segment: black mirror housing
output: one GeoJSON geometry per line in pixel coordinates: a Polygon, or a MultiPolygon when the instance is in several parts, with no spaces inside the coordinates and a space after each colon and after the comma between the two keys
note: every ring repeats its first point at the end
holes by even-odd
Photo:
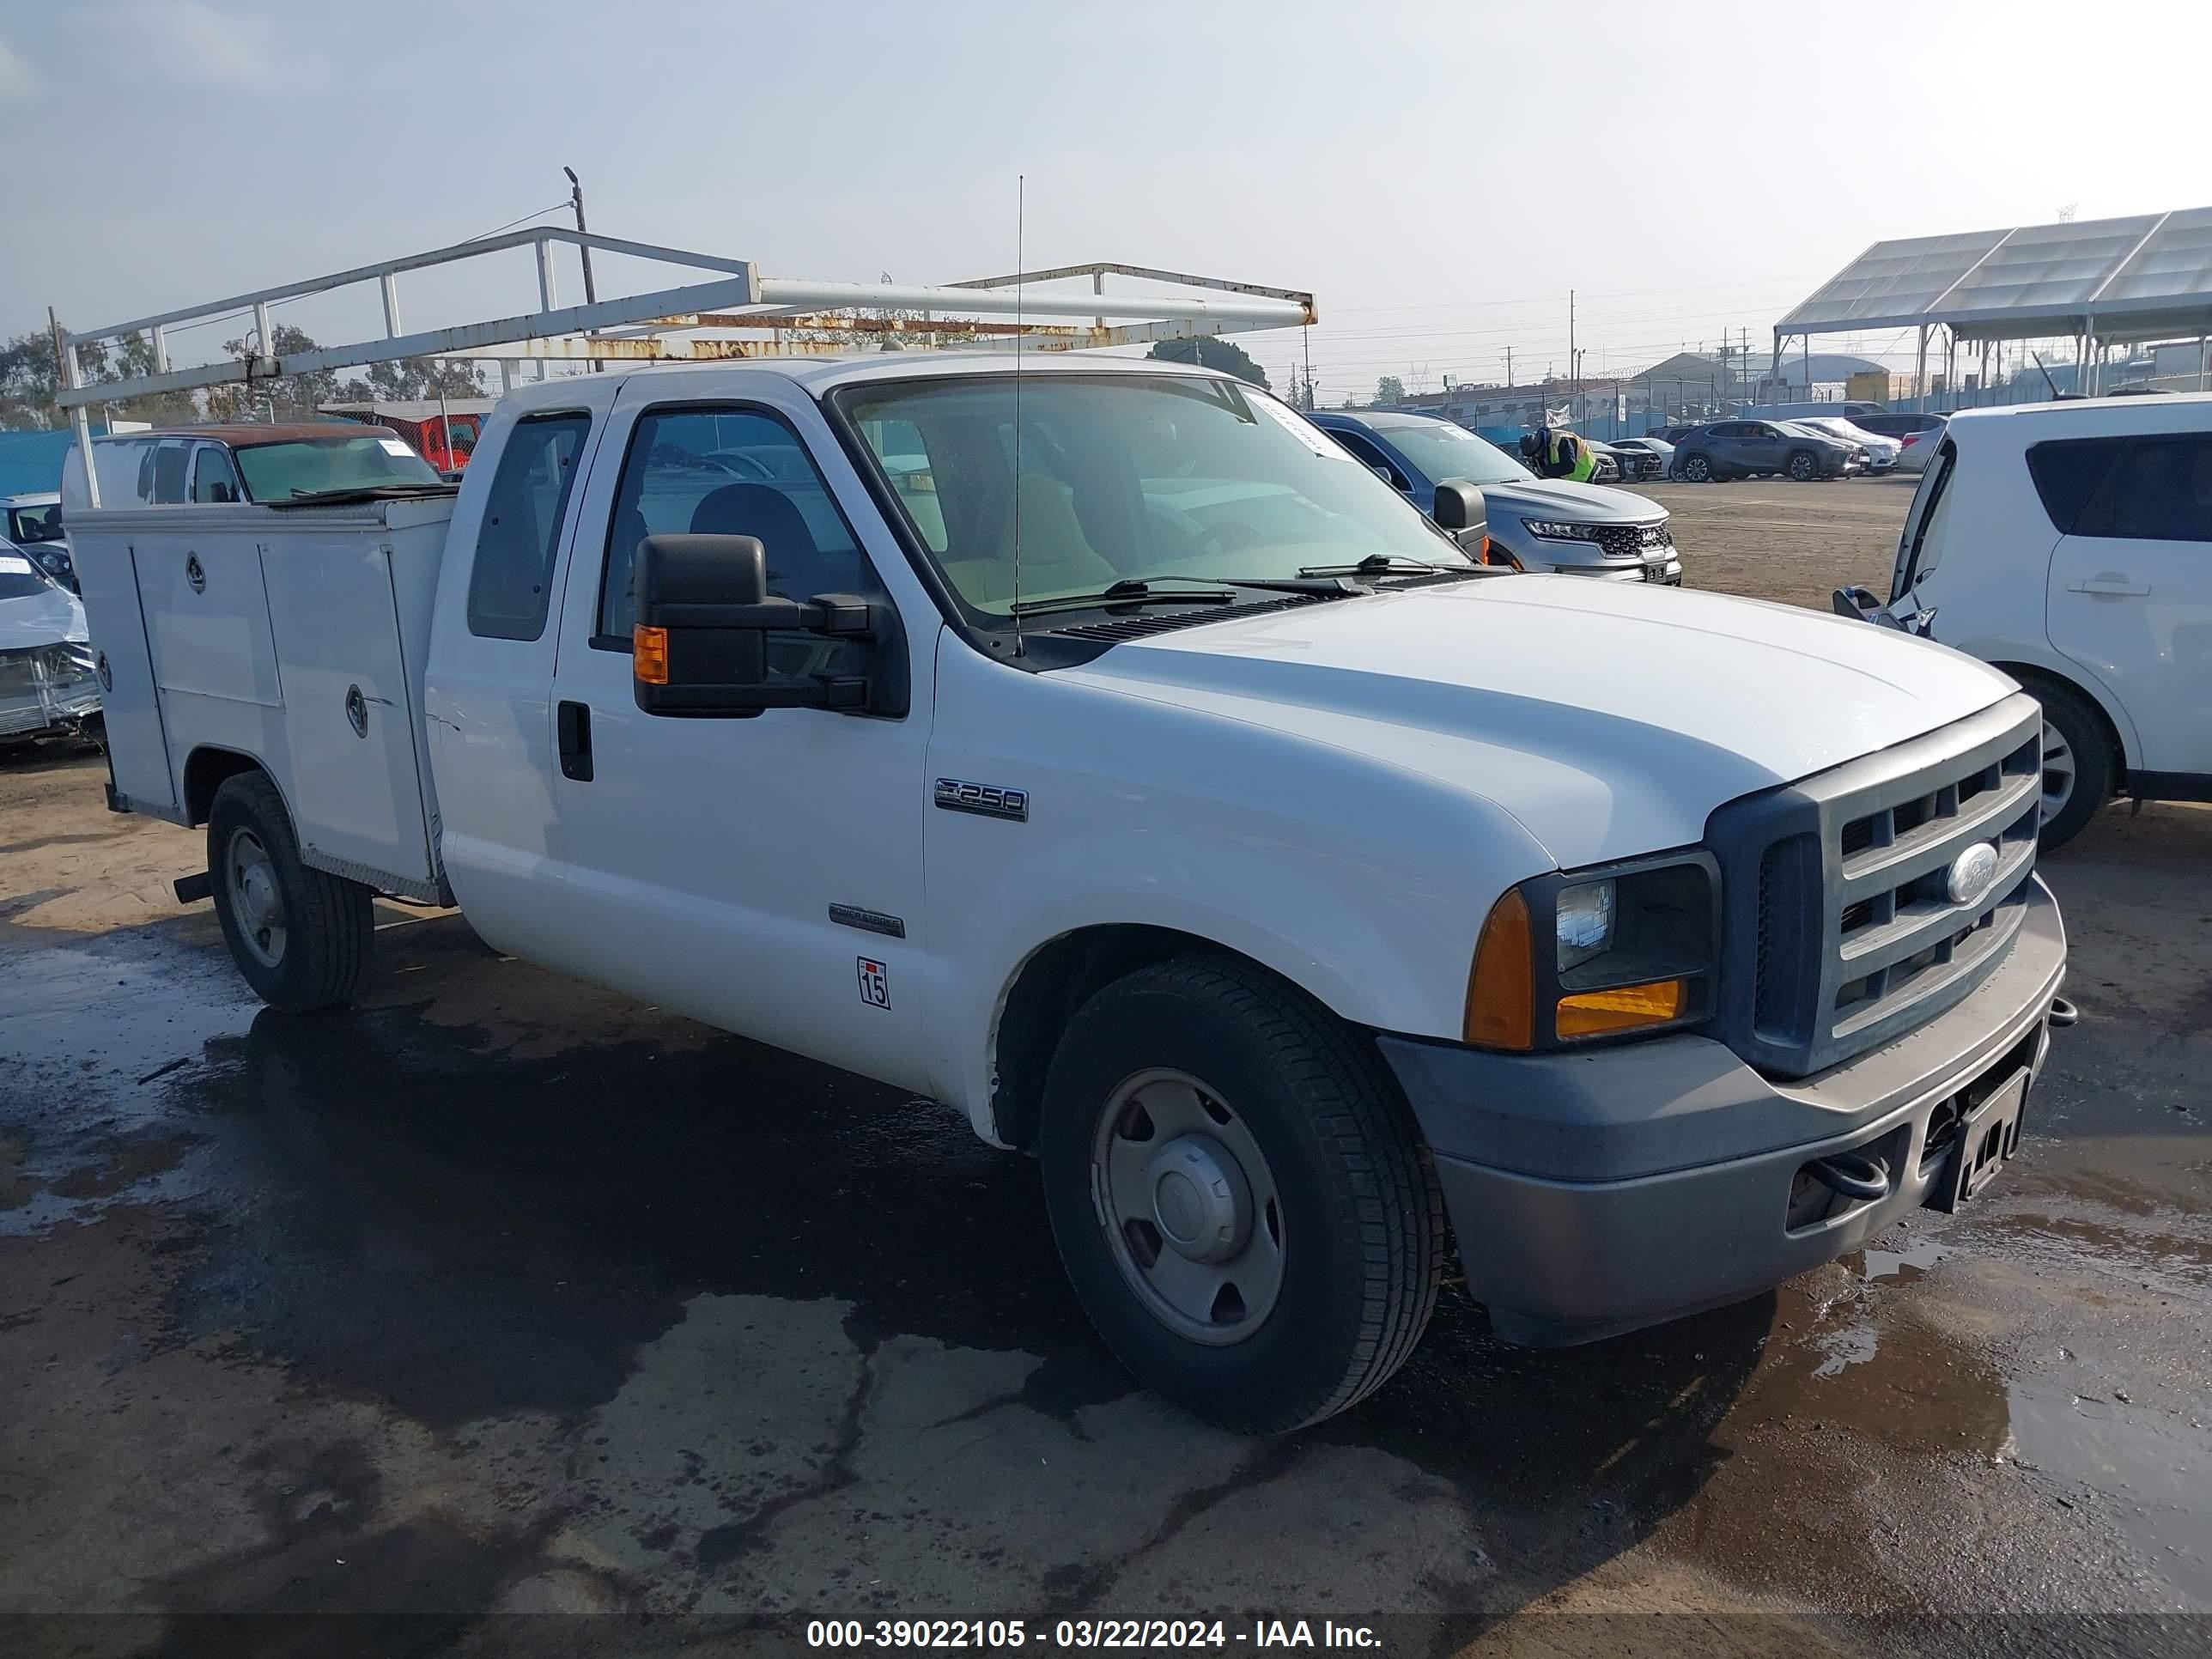
{"type": "Polygon", "coordinates": [[[1447,479],[1436,487],[1431,516],[1438,526],[1464,538],[1470,532],[1478,537],[1486,532],[1486,510],[1480,489],[1463,479],[1447,479]]]}
{"type": "Polygon", "coordinates": [[[874,638],[872,607],[864,599],[834,595],[803,603],[768,595],[765,547],[757,538],[734,535],[672,534],[645,537],[634,555],[632,583],[635,623],[633,641],[633,696],[641,711],[657,715],[745,718],[774,708],[865,708],[870,701],[868,680],[856,677],[776,681],[769,674],[767,639],[770,632],[805,632],[874,638]]]}

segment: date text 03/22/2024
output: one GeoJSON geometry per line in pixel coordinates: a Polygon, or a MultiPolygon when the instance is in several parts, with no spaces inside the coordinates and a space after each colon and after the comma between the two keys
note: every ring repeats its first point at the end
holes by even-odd
{"type": "Polygon", "coordinates": [[[1254,1620],[1247,1626],[1233,1626],[1222,1620],[1064,1619],[1033,1626],[1026,1620],[811,1620],[806,1630],[807,1644],[814,1648],[972,1648],[1007,1650],[1030,1646],[1102,1650],[1330,1648],[1374,1650],[1382,1647],[1381,1636],[1370,1626],[1301,1619],[1254,1620]]]}

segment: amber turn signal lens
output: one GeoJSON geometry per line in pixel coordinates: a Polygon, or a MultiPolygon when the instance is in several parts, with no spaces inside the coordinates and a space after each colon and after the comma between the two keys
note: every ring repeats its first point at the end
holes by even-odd
{"type": "Polygon", "coordinates": [[[1525,900],[1517,889],[1508,890],[1493,906],[1481,930],[1468,984],[1463,1019],[1463,1038],[1468,1043],[1503,1049],[1526,1050],[1533,1046],[1534,1000],[1530,916],[1525,900]]]}
{"type": "Polygon", "coordinates": [[[1687,1003],[1686,984],[1681,979],[1669,979],[1594,992],[1562,996],[1556,1008],[1556,1031],[1562,1039],[1619,1032],[1668,1022],[1680,1017],[1687,1003]]]}
{"type": "Polygon", "coordinates": [[[669,682],[668,638],[665,628],[638,625],[633,629],[633,672],[635,681],[653,685],[666,685],[669,682]]]}

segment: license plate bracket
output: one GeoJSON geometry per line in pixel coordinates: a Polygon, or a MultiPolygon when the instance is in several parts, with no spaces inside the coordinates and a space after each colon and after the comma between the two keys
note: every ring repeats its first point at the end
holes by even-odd
{"type": "Polygon", "coordinates": [[[2024,1070],[1990,1095],[1961,1122],[1952,1151],[1929,1199],[1929,1207],[1954,1212],[1987,1188],[2018,1147],[2029,1073],[2024,1070]]]}

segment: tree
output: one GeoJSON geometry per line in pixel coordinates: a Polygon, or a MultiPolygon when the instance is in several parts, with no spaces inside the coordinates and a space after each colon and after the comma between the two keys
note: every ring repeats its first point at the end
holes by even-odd
{"type": "Polygon", "coordinates": [[[1148,355],[1154,359],[1170,362],[1188,362],[1231,374],[1266,390],[1271,382],[1257,363],[1238,345],[1210,335],[1158,342],[1148,355]]]}
{"type": "Polygon", "coordinates": [[[1385,375],[1379,378],[1375,400],[1377,404],[1390,404],[1402,403],[1406,398],[1405,387],[1400,378],[1394,375],[1385,375]]]}

